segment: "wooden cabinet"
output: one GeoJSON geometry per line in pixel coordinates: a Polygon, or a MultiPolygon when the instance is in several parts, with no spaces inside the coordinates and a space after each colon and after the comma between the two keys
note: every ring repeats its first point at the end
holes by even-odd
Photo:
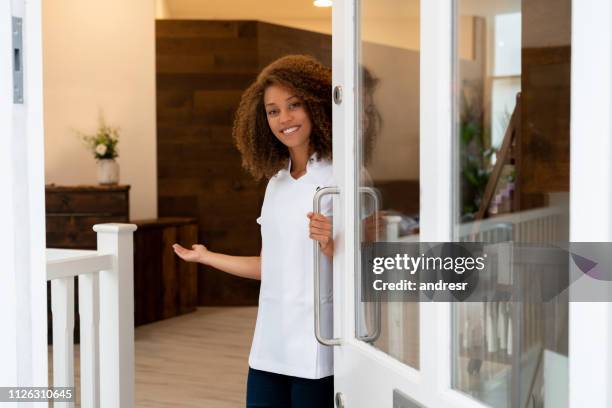
{"type": "Polygon", "coordinates": [[[97,186],[57,186],[52,184],[46,186],[46,236],[48,248],[91,249],[96,249],[96,234],[92,228],[95,224],[112,222],[125,223],[129,222],[129,185],[97,186]]]}
{"type": "Polygon", "coordinates": [[[198,293],[197,264],[184,261],[174,254],[172,244],[177,243],[189,248],[198,241],[198,226],[196,218],[187,218],[168,217],[150,220],[130,221],[138,226],[134,236],[134,282],[135,296],[134,300],[135,320],[136,325],[148,323],[194,311],[197,305],[198,293]]]}

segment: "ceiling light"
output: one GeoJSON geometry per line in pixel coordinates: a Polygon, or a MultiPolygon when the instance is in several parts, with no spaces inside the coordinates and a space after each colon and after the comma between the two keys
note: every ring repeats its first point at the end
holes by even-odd
{"type": "Polygon", "coordinates": [[[313,2],[314,6],[319,7],[331,7],[332,5],[332,0],[314,0],[313,2]]]}

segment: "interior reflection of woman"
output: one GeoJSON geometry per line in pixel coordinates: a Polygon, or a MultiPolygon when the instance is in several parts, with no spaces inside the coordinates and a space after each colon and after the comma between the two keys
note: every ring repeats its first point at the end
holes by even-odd
{"type": "MultiPolygon", "coordinates": [[[[323,256],[322,274],[330,280],[333,247],[330,200],[323,201],[322,213],[311,214],[312,201],[317,188],[332,185],[331,71],[312,58],[304,56],[286,56],[272,63],[261,72],[256,80],[244,93],[235,118],[233,134],[237,146],[242,155],[243,166],[257,179],[267,178],[268,182],[260,217],[256,220],[261,226],[262,247],[260,256],[244,257],[214,253],[199,243],[187,249],[175,243],[175,253],[186,261],[201,263],[237,276],[261,280],[258,315],[249,361],[246,407],[333,407],[333,368],[331,349],[318,343],[314,335],[312,238],[318,242],[323,256]]],[[[323,325],[329,326],[331,319],[331,286],[322,288],[321,312],[330,319],[323,325]]]]}

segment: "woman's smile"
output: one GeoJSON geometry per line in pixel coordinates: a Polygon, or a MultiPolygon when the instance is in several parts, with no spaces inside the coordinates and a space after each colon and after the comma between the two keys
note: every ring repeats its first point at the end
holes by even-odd
{"type": "Polygon", "coordinates": [[[291,134],[298,130],[301,126],[299,125],[297,126],[292,126],[281,130],[282,133],[286,135],[291,134]]]}

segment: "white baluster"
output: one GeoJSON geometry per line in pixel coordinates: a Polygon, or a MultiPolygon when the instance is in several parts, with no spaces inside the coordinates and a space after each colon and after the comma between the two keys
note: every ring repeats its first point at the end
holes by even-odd
{"type": "Polygon", "coordinates": [[[465,313],[464,319],[462,343],[462,347],[465,351],[466,350],[472,346],[472,337],[470,321],[470,317],[469,313],[465,313]]]}
{"type": "MultiPolygon", "coordinates": [[[[402,302],[386,302],[387,312],[387,316],[389,331],[389,354],[402,361],[404,356],[404,311],[402,302]]],[[[399,237],[399,224],[402,218],[398,216],[385,216],[385,229],[386,235],[385,237],[387,242],[397,242],[399,237]]]]}
{"type": "MultiPolygon", "coordinates": [[[[53,332],[53,387],[74,387],[73,345],[74,321],[74,277],[52,279],[51,284],[53,332]]],[[[75,403],[69,402],[56,402],[55,407],[73,407],[75,403]]]]}
{"type": "Polygon", "coordinates": [[[497,322],[496,318],[497,310],[496,303],[494,302],[487,303],[486,337],[487,343],[487,352],[497,352],[497,335],[496,337],[497,322]]]}
{"type": "Polygon", "coordinates": [[[99,280],[100,292],[100,407],[129,408],[134,407],[134,324],[133,283],[133,233],[136,229],[136,225],[128,224],[99,224],[92,227],[97,233],[98,253],[112,254],[116,257],[113,269],[100,271],[99,280]]]}
{"type": "Polygon", "coordinates": [[[507,340],[507,356],[511,356],[513,352],[513,327],[512,316],[511,311],[508,315],[508,319],[507,340]]]}
{"type": "Polygon", "coordinates": [[[99,277],[98,273],[87,273],[78,276],[79,294],[80,338],[80,344],[81,408],[100,408],[99,391],[99,282],[99,277]]]}
{"type": "Polygon", "coordinates": [[[401,221],[401,216],[384,216],[385,223],[386,241],[389,242],[397,242],[399,237],[399,225],[401,221]]]}
{"type": "Polygon", "coordinates": [[[507,349],[507,317],[506,302],[499,302],[498,313],[498,331],[499,345],[501,350],[507,349]]]}

